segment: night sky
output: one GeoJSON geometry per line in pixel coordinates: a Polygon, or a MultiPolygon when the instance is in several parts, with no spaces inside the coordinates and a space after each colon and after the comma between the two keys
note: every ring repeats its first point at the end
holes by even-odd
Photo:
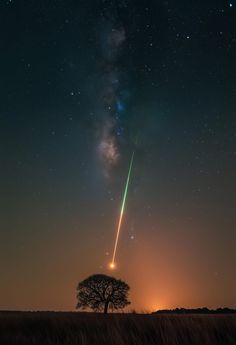
{"type": "Polygon", "coordinates": [[[132,308],[139,310],[181,307],[236,307],[236,230],[236,46],[236,1],[207,0],[203,1],[121,0],[40,0],[36,1],[16,0],[0,0],[0,165],[0,309],[55,310],[74,310],[76,304],[75,289],[79,281],[94,273],[111,274],[128,282],[131,288],[132,308]],[[112,254],[124,187],[130,160],[134,150],[134,161],[117,254],[117,268],[111,272],[108,267],[112,254]]]}

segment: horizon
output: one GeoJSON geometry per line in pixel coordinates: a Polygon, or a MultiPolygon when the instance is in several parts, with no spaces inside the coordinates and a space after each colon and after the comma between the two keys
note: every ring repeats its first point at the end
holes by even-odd
{"type": "MultiPolygon", "coordinates": [[[[119,310],[115,311],[109,310],[109,314],[113,315],[134,314],[141,315],[160,314],[158,315],[165,314],[203,314],[232,314],[236,313],[236,308],[221,307],[213,309],[210,309],[206,307],[190,308],[186,308],[179,307],[172,309],[159,309],[154,311],[142,310],[127,309],[120,311],[119,310]]],[[[70,313],[87,314],[96,314],[100,315],[104,313],[100,311],[84,310],[75,310],[77,309],[71,310],[26,310],[28,309],[22,310],[4,310],[0,309],[0,313],[55,313],[55,314],[59,313],[72,314],[70,313]]]]}

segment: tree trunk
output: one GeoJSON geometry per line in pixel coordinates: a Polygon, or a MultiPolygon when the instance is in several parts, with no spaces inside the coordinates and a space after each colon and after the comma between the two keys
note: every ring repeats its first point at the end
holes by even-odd
{"type": "Polygon", "coordinates": [[[107,314],[108,312],[109,301],[106,301],[105,303],[104,310],[104,314],[107,314]]]}

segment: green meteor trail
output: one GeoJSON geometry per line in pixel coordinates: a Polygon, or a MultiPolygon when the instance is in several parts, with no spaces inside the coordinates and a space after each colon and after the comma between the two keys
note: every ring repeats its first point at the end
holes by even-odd
{"type": "Polygon", "coordinates": [[[128,194],[128,190],[130,179],[133,164],[134,156],[134,151],[133,153],[130,162],[128,174],[125,187],[122,203],[120,214],[117,231],[115,241],[113,253],[112,260],[110,264],[110,268],[114,269],[115,267],[115,260],[118,242],[121,228],[123,218],[124,210],[126,202],[127,194],[128,194]]]}

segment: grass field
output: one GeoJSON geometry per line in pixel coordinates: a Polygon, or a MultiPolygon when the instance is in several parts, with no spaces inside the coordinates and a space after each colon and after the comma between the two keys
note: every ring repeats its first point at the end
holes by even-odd
{"type": "Polygon", "coordinates": [[[40,312],[36,313],[0,312],[0,345],[7,345],[80,345],[139,345],[143,344],[160,345],[236,345],[236,315],[155,315],[123,314],[111,315],[79,313],[52,313],[40,312]]]}

